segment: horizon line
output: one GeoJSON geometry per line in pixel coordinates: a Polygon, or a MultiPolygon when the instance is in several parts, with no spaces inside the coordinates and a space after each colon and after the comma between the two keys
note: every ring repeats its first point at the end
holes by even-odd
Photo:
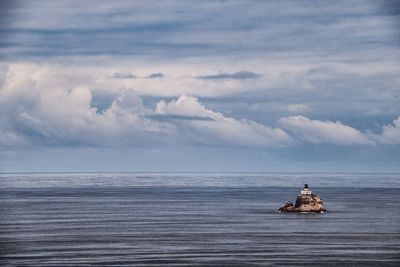
{"type": "Polygon", "coordinates": [[[107,174],[108,173],[164,173],[171,173],[169,174],[178,173],[210,173],[208,174],[217,173],[232,173],[230,174],[239,173],[237,174],[244,173],[242,174],[251,173],[255,173],[286,174],[382,174],[391,175],[400,174],[400,172],[374,172],[352,171],[340,171],[336,172],[316,171],[311,171],[307,172],[303,171],[270,171],[24,171],[20,172],[0,172],[0,175],[7,174],[66,174],[70,173],[73,174],[77,174],[81,173],[84,174],[97,173],[95,174],[103,173],[107,174]]]}

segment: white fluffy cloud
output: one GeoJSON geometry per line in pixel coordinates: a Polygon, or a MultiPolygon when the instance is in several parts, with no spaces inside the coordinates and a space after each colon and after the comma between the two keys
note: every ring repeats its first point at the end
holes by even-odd
{"type": "Polygon", "coordinates": [[[334,122],[330,121],[326,121],[312,120],[308,118],[301,116],[292,116],[288,117],[282,118],[279,121],[283,128],[287,129],[295,135],[302,140],[315,144],[324,143],[330,143],[338,145],[365,144],[373,144],[373,141],[370,140],[359,131],[356,129],[349,126],[345,125],[338,121],[334,122]]]}
{"type": "Polygon", "coordinates": [[[251,120],[243,119],[238,120],[233,118],[227,117],[220,113],[209,110],[199,102],[197,98],[189,96],[182,96],[166,104],[164,101],[159,102],[156,108],[156,113],[164,115],[194,116],[206,119],[182,120],[180,124],[193,129],[197,138],[199,134],[206,137],[205,142],[212,144],[217,144],[225,142],[238,145],[247,146],[280,146],[292,143],[292,138],[286,132],[281,129],[268,127],[251,120]]]}
{"type": "Polygon", "coordinates": [[[101,113],[97,112],[96,108],[90,106],[92,96],[89,89],[82,87],[78,87],[68,91],[58,92],[39,91],[39,99],[35,106],[9,114],[11,123],[7,126],[18,133],[19,136],[33,143],[46,143],[58,145],[68,145],[72,144],[85,145],[90,145],[131,144],[139,145],[147,139],[153,134],[168,134],[174,130],[165,123],[156,121],[146,118],[146,114],[153,112],[144,106],[141,99],[135,92],[128,90],[119,92],[108,109],[101,113]]]}
{"type": "Polygon", "coordinates": [[[96,108],[91,106],[92,96],[91,90],[84,86],[67,87],[63,81],[57,82],[61,77],[54,76],[53,69],[41,68],[35,69],[33,65],[15,65],[10,67],[6,73],[0,93],[0,103],[1,139],[7,138],[15,143],[22,144],[31,143],[31,145],[106,145],[124,143],[140,145],[152,135],[169,134],[174,131],[167,123],[151,120],[145,116],[155,112],[143,105],[142,100],[134,91],[126,89],[117,91],[111,105],[104,112],[99,112],[96,108]]]}
{"type": "Polygon", "coordinates": [[[0,93],[0,102],[2,129],[1,140],[6,139],[19,144],[29,143],[33,145],[119,145],[117,144],[143,146],[169,142],[231,145],[238,146],[278,146],[290,143],[292,139],[281,129],[274,129],[252,121],[244,119],[238,120],[208,109],[199,102],[197,98],[189,96],[181,96],[177,99],[170,102],[160,101],[154,109],[145,106],[140,96],[133,89],[118,89],[112,94],[114,98],[111,104],[101,112],[91,105],[92,99],[92,91],[86,85],[68,87],[64,77],[56,76],[57,72],[50,68],[37,68],[33,65],[16,64],[9,67],[6,73],[0,93]],[[184,117],[186,119],[168,118],[172,115],[184,117]],[[160,116],[167,118],[160,120],[160,116]]]}
{"type": "Polygon", "coordinates": [[[171,102],[167,103],[163,100],[158,103],[156,107],[156,114],[169,115],[190,116],[207,117],[212,118],[217,116],[221,116],[221,114],[217,113],[207,110],[205,106],[200,103],[196,97],[183,95],[176,100],[172,100],[171,102]]]}

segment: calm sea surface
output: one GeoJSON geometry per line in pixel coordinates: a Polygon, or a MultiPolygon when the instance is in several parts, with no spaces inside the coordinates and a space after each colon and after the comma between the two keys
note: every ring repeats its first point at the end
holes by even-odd
{"type": "Polygon", "coordinates": [[[197,266],[400,266],[400,174],[314,174],[230,173],[65,173],[48,174],[0,174],[0,265],[7,266],[197,266]],[[328,212],[324,214],[282,214],[275,211],[287,200],[294,201],[304,183],[308,183],[311,189],[322,197],[328,212]]]}

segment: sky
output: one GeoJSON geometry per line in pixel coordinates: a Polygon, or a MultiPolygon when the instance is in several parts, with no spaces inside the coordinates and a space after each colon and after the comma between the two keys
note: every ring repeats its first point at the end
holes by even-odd
{"type": "Polygon", "coordinates": [[[217,172],[400,172],[400,1],[347,0],[343,1],[57,1],[6,1],[0,1],[0,172],[130,172],[173,172],[182,171],[217,172]]]}

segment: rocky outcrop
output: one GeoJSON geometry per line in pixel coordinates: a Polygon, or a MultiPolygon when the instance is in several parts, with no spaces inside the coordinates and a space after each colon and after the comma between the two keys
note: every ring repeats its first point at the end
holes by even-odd
{"type": "Polygon", "coordinates": [[[326,211],[326,210],[320,197],[317,195],[313,193],[308,189],[308,185],[305,185],[304,189],[301,192],[297,197],[295,205],[293,205],[293,203],[289,201],[284,203],[284,206],[277,211],[282,212],[310,212],[321,213],[326,211]]]}

